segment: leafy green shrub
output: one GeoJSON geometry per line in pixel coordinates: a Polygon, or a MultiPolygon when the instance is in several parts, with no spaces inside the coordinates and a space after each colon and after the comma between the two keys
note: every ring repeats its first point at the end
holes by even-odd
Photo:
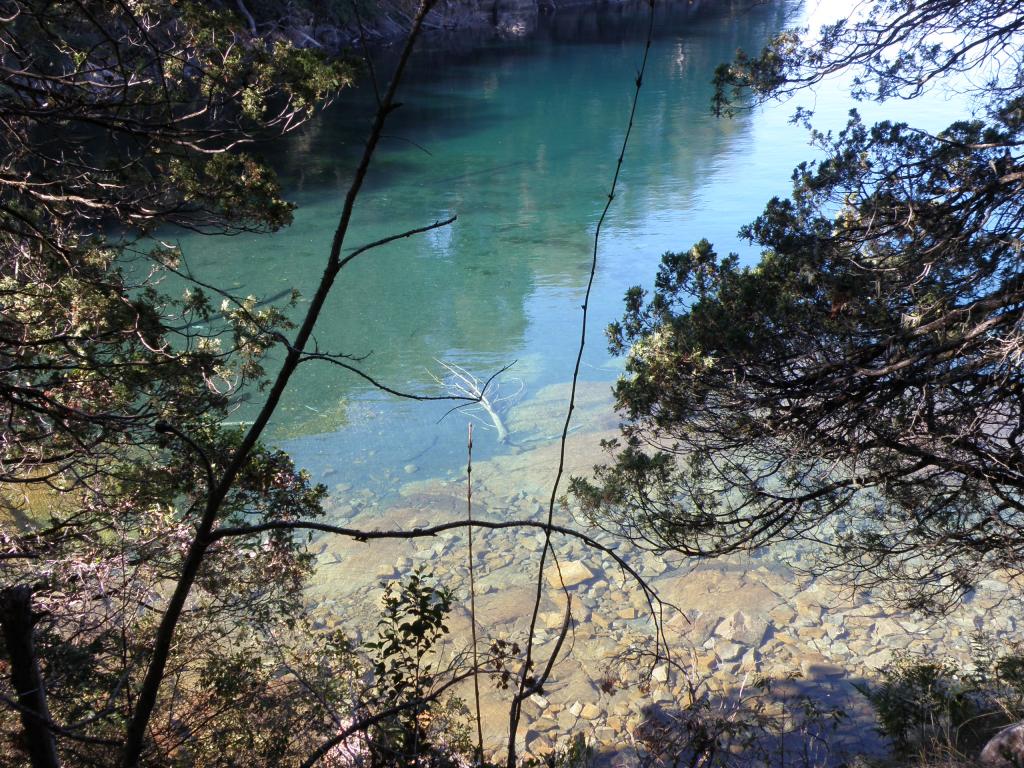
{"type": "Polygon", "coordinates": [[[882,681],[876,687],[858,686],[876,713],[881,733],[891,740],[895,752],[900,756],[918,755],[926,759],[952,758],[976,754],[993,733],[1010,722],[1024,718],[1024,649],[1016,646],[999,654],[991,639],[979,634],[972,639],[972,663],[965,665],[949,659],[929,659],[903,654],[882,669],[882,681]]]}
{"type": "Polygon", "coordinates": [[[923,661],[910,657],[900,657],[882,669],[883,681],[875,688],[861,687],[878,718],[880,731],[891,740],[897,753],[903,755],[918,753],[934,754],[951,748],[960,752],[966,741],[975,742],[977,728],[985,707],[968,680],[964,679],[956,665],[947,660],[923,661]]]}
{"type": "Polygon", "coordinates": [[[373,668],[373,693],[379,707],[405,707],[372,727],[367,735],[373,765],[427,766],[434,768],[468,765],[472,747],[465,718],[467,711],[464,704],[455,697],[438,702],[435,687],[441,681],[440,657],[436,648],[438,641],[449,632],[446,620],[451,609],[453,593],[448,588],[435,586],[433,575],[421,568],[409,575],[405,581],[387,583],[382,601],[383,607],[377,630],[377,640],[365,643],[373,668]]]}

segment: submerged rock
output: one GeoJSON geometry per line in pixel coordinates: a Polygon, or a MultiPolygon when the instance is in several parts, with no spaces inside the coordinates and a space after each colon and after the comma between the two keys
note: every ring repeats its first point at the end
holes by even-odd
{"type": "Polygon", "coordinates": [[[545,575],[550,585],[554,587],[560,587],[563,583],[567,587],[575,586],[594,577],[593,572],[583,563],[579,561],[567,561],[550,567],[545,571],[545,575]]]}
{"type": "Polygon", "coordinates": [[[715,634],[725,639],[749,646],[760,646],[768,629],[768,624],[765,619],[747,614],[742,611],[736,611],[721,622],[715,630],[715,634]]]}

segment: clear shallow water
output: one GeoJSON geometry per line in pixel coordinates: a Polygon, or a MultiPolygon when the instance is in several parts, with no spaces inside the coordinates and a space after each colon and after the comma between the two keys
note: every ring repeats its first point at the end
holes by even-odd
{"type": "MultiPolygon", "coordinates": [[[[464,52],[426,50],[416,60],[358,203],[349,247],[457,214],[458,222],[448,227],[365,254],[343,271],[316,332],[320,350],[365,356],[360,366],[388,386],[419,394],[438,394],[439,360],[455,362],[483,378],[515,360],[503,386],[528,401],[546,386],[569,380],[579,335],[580,311],[596,223],[605,199],[626,121],[645,30],[643,10],[561,15],[532,38],[464,52]]],[[[851,104],[835,82],[802,100],[722,120],[710,115],[711,71],[740,47],[753,51],[805,11],[797,4],[783,3],[741,12],[695,15],[678,11],[661,15],[616,201],[602,236],[582,380],[612,383],[621,366],[608,355],[602,330],[621,314],[623,292],[634,283],[650,284],[662,253],[708,237],[722,253],[735,249],[752,262],[757,254],[735,237],[738,227],[755,217],[769,197],[788,192],[791,167],[812,155],[804,129],[788,124],[797,103],[816,107],[818,127],[840,127],[851,104]]],[[[465,463],[465,415],[447,412],[450,404],[408,402],[383,395],[361,379],[327,364],[310,363],[296,374],[269,436],[286,446],[303,466],[356,485],[367,484],[369,467],[380,473],[378,493],[413,463],[418,477],[456,471],[465,463]]],[[[263,297],[293,287],[310,296],[321,273],[348,178],[365,136],[372,93],[365,87],[347,93],[299,134],[266,149],[282,176],[289,197],[299,205],[293,226],[272,236],[180,239],[189,267],[205,280],[263,297]]],[[[935,98],[928,106],[914,105],[914,118],[937,127],[952,119],[950,106],[935,98]]],[[[498,445],[494,433],[477,432],[477,456],[516,450],[515,442],[538,434],[512,435],[513,445],[498,445]]],[[[831,9],[813,1],[811,11],[828,19],[831,9]]],[[[871,118],[893,109],[865,109],[871,118]]],[[[246,420],[250,406],[243,405],[236,416],[246,420]]]]}

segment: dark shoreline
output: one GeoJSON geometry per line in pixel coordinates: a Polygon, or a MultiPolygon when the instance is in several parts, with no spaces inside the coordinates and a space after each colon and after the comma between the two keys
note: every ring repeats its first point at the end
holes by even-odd
{"type": "MultiPolygon", "coordinates": [[[[428,17],[421,40],[421,49],[467,50],[497,43],[531,39],[537,36],[565,40],[585,32],[591,38],[605,28],[612,34],[620,34],[634,22],[646,19],[649,0],[441,0],[428,17]]],[[[403,38],[409,22],[408,13],[392,6],[385,0],[372,18],[364,18],[362,27],[330,19],[309,18],[305,24],[295,23],[283,35],[299,46],[316,46],[335,53],[362,47],[364,43],[373,48],[387,47],[403,38]]],[[[767,0],[662,0],[656,3],[655,13],[665,21],[675,21],[682,17],[697,17],[710,14],[739,12],[765,4],[767,0]]]]}

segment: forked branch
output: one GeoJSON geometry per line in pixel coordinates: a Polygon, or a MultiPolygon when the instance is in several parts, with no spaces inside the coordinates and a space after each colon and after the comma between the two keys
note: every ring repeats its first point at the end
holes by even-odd
{"type": "Polygon", "coordinates": [[[476,406],[486,414],[487,420],[480,419],[485,425],[489,422],[490,426],[496,431],[499,443],[507,443],[509,436],[503,415],[509,406],[520,398],[525,388],[524,381],[516,379],[518,385],[514,392],[502,393],[498,376],[512,366],[514,362],[505,366],[485,381],[480,379],[461,366],[440,360],[435,360],[447,373],[442,377],[430,374],[437,383],[446,390],[450,399],[471,401],[474,405],[466,406],[458,406],[454,408],[475,418],[480,418],[473,410],[476,406]]]}

